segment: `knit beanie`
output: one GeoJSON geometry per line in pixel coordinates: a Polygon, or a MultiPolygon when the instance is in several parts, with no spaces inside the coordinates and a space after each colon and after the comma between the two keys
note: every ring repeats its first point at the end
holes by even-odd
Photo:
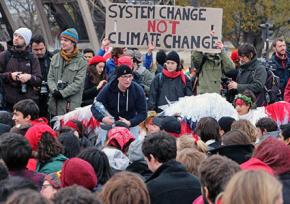
{"type": "Polygon", "coordinates": [[[70,28],[68,29],[67,29],[61,33],[60,37],[63,37],[68,39],[75,43],[78,43],[79,39],[78,34],[75,28],[70,28]]]}
{"type": "Polygon", "coordinates": [[[131,74],[133,73],[131,68],[129,66],[125,65],[120,65],[122,66],[117,67],[116,72],[117,78],[121,77],[122,75],[131,74]]]}
{"type": "Polygon", "coordinates": [[[14,34],[17,34],[23,37],[26,45],[27,47],[30,43],[30,41],[32,36],[32,32],[31,30],[27,28],[22,27],[20,28],[16,30],[15,30],[14,34]]]}
{"type": "Polygon", "coordinates": [[[169,60],[173,61],[177,63],[177,67],[179,67],[180,63],[180,58],[178,54],[176,53],[178,52],[172,51],[168,53],[166,57],[166,61],[169,60]]]}
{"type": "Polygon", "coordinates": [[[100,56],[95,56],[89,61],[89,65],[96,65],[101,62],[105,63],[106,61],[104,57],[100,56]]]}
{"type": "Polygon", "coordinates": [[[62,187],[72,186],[72,185],[76,184],[84,187],[90,190],[93,190],[97,185],[97,178],[94,170],[90,163],[86,161],[79,158],[72,158],[70,159],[65,161],[62,168],[61,175],[61,183],[62,187]]]}
{"type": "Polygon", "coordinates": [[[122,57],[118,58],[118,66],[125,65],[126,65],[130,68],[132,69],[133,67],[133,61],[131,57],[129,56],[120,56],[122,57]]]}

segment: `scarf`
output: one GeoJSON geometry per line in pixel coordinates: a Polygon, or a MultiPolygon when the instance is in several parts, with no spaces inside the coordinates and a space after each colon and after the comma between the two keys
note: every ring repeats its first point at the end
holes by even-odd
{"type": "Polygon", "coordinates": [[[75,46],[73,52],[68,53],[66,52],[62,49],[61,48],[60,54],[62,57],[66,62],[70,62],[76,55],[77,57],[78,52],[78,48],[76,47],[75,46]]]}
{"type": "Polygon", "coordinates": [[[167,69],[163,69],[162,72],[166,77],[174,79],[175,78],[180,77],[184,86],[186,86],[186,77],[182,71],[169,72],[167,69]]]}

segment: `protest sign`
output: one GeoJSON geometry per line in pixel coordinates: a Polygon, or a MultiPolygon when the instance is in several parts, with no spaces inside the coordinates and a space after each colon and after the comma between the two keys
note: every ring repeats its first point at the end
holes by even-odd
{"type": "Polygon", "coordinates": [[[107,6],[106,11],[106,35],[114,46],[125,47],[147,47],[148,43],[153,42],[157,48],[180,50],[197,50],[207,52],[219,52],[220,50],[215,47],[215,43],[219,40],[221,40],[222,26],[222,9],[218,8],[187,7],[169,6],[139,5],[122,4],[112,3],[107,6]],[[214,30],[214,35],[210,34],[211,30],[214,30]]]}

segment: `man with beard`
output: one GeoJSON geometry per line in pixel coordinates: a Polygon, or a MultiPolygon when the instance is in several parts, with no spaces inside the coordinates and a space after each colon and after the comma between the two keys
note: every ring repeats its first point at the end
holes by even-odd
{"type": "Polygon", "coordinates": [[[36,56],[33,55],[29,49],[29,44],[31,39],[32,33],[30,29],[26,28],[19,28],[14,32],[13,39],[13,47],[9,50],[5,51],[0,54],[0,76],[3,81],[4,93],[4,98],[5,104],[7,109],[11,111],[14,104],[19,101],[25,99],[33,99],[37,104],[39,98],[35,87],[40,86],[42,77],[39,62],[36,56]]]}
{"type": "Polygon", "coordinates": [[[271,58],[271,64],[274,70],[273,69],[274,74],[280,78],[280,89],[282,93],[282,95],[284,95],[284,91],[288,80],[290,76],[290,53],[286,51],[286,43],[284,39],[282,38],[276,38],[272,44],[272,45],[274,52],[271,58]]]}
{"type": "Polygon", "coordinates": [[[39,100],[40,116],[47,117],[48,115],[48,110],[47,112],[48,106],[47,107],[48,98],[48,94],[47,77],[51,60],[52,55],[47,49],[44,38],[40,35],[35,35],[31,40],[31,47],[32,51],[37,57],[39,61],[41,69],[42,76],[43,78],[42,83],[39,90],[39,100]]]}

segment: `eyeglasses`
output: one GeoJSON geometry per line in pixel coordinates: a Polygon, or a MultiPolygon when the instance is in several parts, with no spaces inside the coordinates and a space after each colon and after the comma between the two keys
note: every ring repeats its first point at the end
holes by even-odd
{"type": "Polygon", "coordinates": [[[133,75],[129,74],[131,75],[122,75],[121,78],[124,79],[132,79],[133,77],[133,75]]]}

